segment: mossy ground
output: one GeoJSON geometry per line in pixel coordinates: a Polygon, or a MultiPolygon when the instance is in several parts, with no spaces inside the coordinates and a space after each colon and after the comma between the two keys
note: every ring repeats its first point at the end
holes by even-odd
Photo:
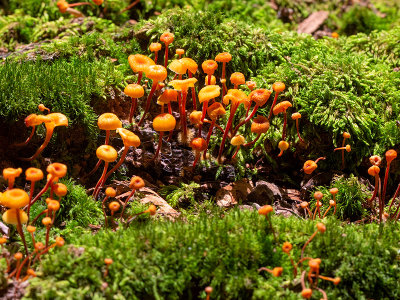
{"type": "MultiPolygon", "coordinates": [[[[272,172],[270,176],[297,187],[298,172],[305,160],[326,156],[317,169],[324,171],[339,168],[341,157],[332,150],[341,144],[343,131],[349,131],[352,151],[346,154],[346,175],[332,182],[332,186],[341,188],[338,216],[343,220],[359,220],[370,212],[361,205],[368,195],[355,176],[366,174],[366,158],[372,154],[382,154],[389,148],[399,149],[400,131],[398,116],[400,112],[399,5],[395,1],[379,0],[343,8],[346,1],[274,1],[276,8],[261,0],[142,1],[132,10],[121,12],[131,1],[107,0],[107,9],[84,7],[85,19],[75,19],[59,13],[53,0],[9,1],[0,11],[0,94],[1,138],[6,147],[0,150],[1,166],[18,166],[17,156],[29,156],[42,141],[38,137],[26,153],[9,148],[11,143],[24,140],[29,133],[22,121],[29,113],[37,113],[37,105],[41,102],[53,110],[67,115],[71,126],[57,131],[39,164],[49,158],[67,163],[72,171],[77,166],[87,173],[95,162],[94,149],[103,138],[96,125],[97,115],[126,100],[122,92],[125,85],[136,80],[127,62],[128,55],[136,53],[149,54],[148,46],[168,30],[176,35],[170,51],[180,48],[199,63],[227,50],[234,56],[226,72],[243,72],[248,80],[255,80],[259,88],[269,88],[277,80],[285,82],[287,89],[279,98],[293,102],[294,110],[301,112],[300,131],[307,145],[298,143],[294,122],[288,122],[288,139],[292,145],[282,158],[277,158],[282,122],[281,118],[274,118],[269,131],[250,150],[241,150],[235,165],[235,178],[258,176],[256,166],[261,157],[272,172]],[[312,36],[296,33],[297,24],[314,11],[327,10],[331,13],[322,28],[328,32],[338,31],[340,39],[326,37],[316,40],[312,36]],[[72,140],[67,132],[74,132],[72,140]]],[[[265,221],[254,212],[224,211],[216,209],[211,194],[206,201],[197,204],[194,192],[199,186],[184,176],[180,185],[164,187],[161,191],[169,203],[177,207],[182,196],[189,198],[189,209],[181,209],[184,219],[173,223],[145,218],[133,223],[128,230],[88,232],[87,226],[103,224],[102,208],[87,195],[84,187],[71,180],[66,182],[70,191],[60,210],[53,236],[62,234],[70,246],[52,251],[41,263],[37,279],[31,280],[26,299],[104,298],[131,299],[188,299],[206,296],[202,289],[208,285],[214,286],[214,299],[245,299],[299,298],[299,285],[293,280],[289,261],[280,248],[281,242],[290,241],[294,246],[294,256],[298,257],[302,246],[315,229],[314,222],[292,218],[272,217],[280,244],[276,245],[265,221]],[[261,266],[284,266],[284,277],[278,278],[256,272],[261,266]],[[115,260],[106,279],[102,275],[106,256],[115,260]]],[[[329,283],[321,285],[332,299],[399,299],[400,292],[397,284],[400,278],[398,224],[351,225],[329,218],[326,233],[316,238],[307,249],[308,255],[322,258],[322,273],[328,276],[339,276],[343,279],[339,287],[329,283]]],[[[388,189],[394,189],[398,179],[399,168],[394,165],[388,189]]],[[[220,144],[221,134],[211,139],[211,152],[220,144]]],[[[38,228],[37,239],[44,239],[45,228],[38,228]]],[[[271,106],[267,105],[258,112],[267,116],[271,106]]],[[[34,215],[45,207],[39,203],[33,209],[34,215]]],[[[225,169],[221,167],[211,177],[218,178],[225,169]]],[[[142,211],[143,207],[134,206],[129,213],[142,211]]],[[[249,126],[239,132],[251,136],[249,126]]],[[[206,162],[201,166],[209,173],[210,163],[206,162]]],[[[232,155],[234,149],[227,147],[226,156],[232,155]]],[[[319,187],[326,195],[328,187],[319,187]]],[[[116,178],[127,176],[122,171],[116,178]]],[[[44,138],[43,127],[38,134],[44,138]]],[[[14,248],[20,241],[12,240],[14,248]]]]}

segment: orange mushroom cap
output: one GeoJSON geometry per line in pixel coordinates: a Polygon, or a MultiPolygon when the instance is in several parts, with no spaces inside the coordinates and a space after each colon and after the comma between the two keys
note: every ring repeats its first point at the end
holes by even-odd
{"type": "Polygon", "coordinates": [[[212,60],[207,60],[203,62],[202,65],[203,72],[209,75],[212,75],[218,67],[218,65],[216,61],[212,60]]]}
{"type": "Polygon", "coordinates": [[[176,54],[179,55],[183,55],[185,52],[185,50],[180,48],[176,49],[176,54]]]}
{"type": "Polygon", "coordinates": [[[150,66],[155,65],[155,63],[150,57],[140,54],[134,54],[136,55],[131,55],[128,57],[128,61],[130,66],[134,73],[142,72],[146,72],[147,68],[150,66]]]}
{"type": "Polygon", "coordinates": [[[292,104],[288,101],[282,101],[274,106],[273,110],[273,114],[276,115],[280,113],[284,112],[290,107],[292,107],[292,104]]]}
{"type": "Polygon", "coordinates": [[[148,209],[144,211],[146,213],[150,213],[150,215],[155,215],[157,210],[157,207],[155,205],[151,204],[148,209]]]}
{"type": "Polygon", "coordinates": [[[276,92],[282,92],[285,88],[285,84],[282,82],[275,82],[272,86],[273,90],[276,92]]]}
{"type": "Polygon", "coordinates": [[[298,112],[296,112],[291,115],[292,120],[296,120],[301,118],[301,114],[298,112]]]}
{"type": "Polygon", "coordinates": [[[244,83],[246,82],[245,79],[244,74],[239,72],[234,72],[236,73],[232,73],[230,77],[230,82],[236,85],[246,84],[244,83]]]}
{"type": "Polygon", "coordinates": [[[281,276],[283,272],[283,268],[281,267],[275,267],[272,271],[272,275],[275,277],[279,277],[281,276]]]}
{"type": "Polygon", "coordinates": [[[301,208],[306,209],[304,208],[308,207],[309,203],[305,201],[304,201],[300,203],[301,208]]]}
{"type": "Polygon", "coordinates": [[[345,139],[349,139],[351,137],[350,133],[346,132],[345,133],[344,131],[343,136],[345,139]]]}
{"type": "Polygon", "coordinates": [[[207,148],[207,144],[204,138],[198,137],[199,138],[194,138],[190,143],[190,147],[194,150],[198,152],[202,152],[203,151],[207,148]]]}
{"type": "Polygon", "coordinates": [[[56,183],[53,187],[54,192],[57,196],[62,197],[63,197],[67,194],[68,190],[67,186],[62,183],[56,183]]]}
{"type": "Polygon", "coordinates": [[[110,258],[106,258],[105,257],[104,262],[106,265],[111,265],[113,262],[114,261],[110,258]]]}
{"type": "Polygon", "coordinates": [[[160,114],[154,118],[153,123],[153,127],[155,131],[165,132],[166,131],[173,131],[176,125],[176,120],[172,115],[167,113],[162,113],[164,114],[160,114]]]}
{"type": "Polygon", "coordinates": [[[246,84],[248,88],[252,90],[256,88],[257,85],[256,82],[252,81],[247,81],[246,84]]]}
{"type": "Polygon", "coordinates": [[[186,73],[187,71],[187,65],[183,62],[180,60],[174,60],[169,64],[168,68],[175,73],[181,75],[186,73]]]}
{"type": "Polygon", "coordinates": [[[181,62],[186,65],[186,68],[193,74],[195,74],[197,72],[198,66],[196,62],[193,59],[185,57],[185,58],[180,59],[181,62]]]}
{"type": "Polygon", "coordinates": [[[61,178],[65,176],[67,172],[67,167],[65,164],[59,163],[51,163],[46,169],[47,172],[54,178],[61,178]]]}
{"type": "Polygon", "coordinates": [[[141,98],[144,94],[144,90],[142,86],[138,84],[130,84],[125,87],[124,92],[126,95],[132,98],[141,98]]]}
{"type": "Polygon", "coordinates": [[[52,224],[52,219],[50,217],[46,217],[42,219],[42,223],[43,225],[48,226],[52,224]]]}
{"type": "Polygon", "coordinates": [[[26,213],[22,210],[17,208],[11,208],[3,213],[2,218],[2,219],[5,223],[14,225],[18,225],[17,212],[19,215],[19,217],[22,224],[23,224],[27,223],[28,219],[28,217],[26,213]]]}
{"type": "Polygon", "coordinates": [[[56,200],[50,200],[47,204],[48,209],[51,211],[55,211],[59,210],[60,206],[60,203],[56,200]]]}
{"type": "Polygon", "coordinates": [[[202,103],[206,101],[208,101],[217,97],[220,95],[220,87],[216,85],[209,85],[204,87],[199,91],[198,96],[199,102],[202,103]]]}
{"type": "Polygon", "coordinates": [[[36,231],[36,227],[32,226],[33,225],[28,225],[26,228],[28,232],[33,233],[36,231]]]}
{"type": "Polygon", "coordinates": [[[56,4],[58,8],[61,13],[65,13],[69,7],[69,5],[67,1],[63,0],[59,0],[56,4]]]}
{"type": "Polygon", "coordinates": [[[246,108],[250,105],[250,102],[247,95],[242,91],[237,89],[229,89],[227,94],[225,95],[223,99],[223,103],[226,105],[230,102],[232,102],[232,104],[241,104],[243,103],[246,108]]]}
{"type": "Polygon", "coordinates": [[[115,197],[116,195],[116,191],[115,189],[111,187],[107,187],[105,191],[106,196],[111,197],[115,197]]]}
{"type": "Polygon", "coordinates": [[[258,115],[253,121],[251,125],[251,132],[259,134],[260,133],[266,133],[268,130],[270,126],[270,123],[268,122],[268,118],[264,117],[266,116],[258,115]]]}
{"type": "Polygon", "coordinates": [[[118,117],[115,114],[111,113],[105,113],[101,115],[100,115],[98,119],[98,127],[102,130],[115,130],[118,128],[122,127],[122,123],[118,117]]]}
{"type": "Polygon", "coordinates": [[[144,187],[145,186],[145,182],[144,181],[141,177],[137,176],[133,176],[131,179],[129,186],[131,189],[138,190],[144,187]]]}
{"type": "Polygon", "coordinates": [[[146,69],[145,73],[148,78],[158,82],[159,81],[164,81],[167,77],[167,71],[165,67],[160,65],[151,65],[146,69]]]}
{"type": "Polygon", "coordinates": [[[173,34],[169,32],[166,32],[162,34],[160,38],[160,41],[164,42],[167,45],[171,44],[174,40],[174,34],[173,34]]]}
{"type": "Polygon", "coordinates": [[[314,162],[316,161],[308,160],[304,163],[303,168],[305,174],[310,174],[317,168],[317,164],[314,162]]]}
{"type": "MultiPolygon", "coordinates": [[[[326,226],[322,223],[317,223],[316,226],[318,231],[321,231],[319,232],[324,233],[326,230],[326,226]]],[[[318,260],[319,262],[320,264],[320,260],[318,260]]]]}
{"type": "Polygon", "coordinates": [[[314,198],[318,200],[321,200],[323,197],[323,193],[319,191],[316,191],[314,194],[314,198]]]}
{"type": "Polygon", "coordinates": [[[215,58],[215,61],[220,62],[224,62],[226,63],[231,61],[232,57],[232,55],[230,53],[226,52],[221,52],[223,53],[219,53],[215,58]]]}
{"type": "Polygon", "coordinates": [[[231,144],[231,145],[235,146],[239,146],[244,144],[246,141],[244,137],[245,136],[239,135],[235,135],[237,136],[232,137],[231,142],[230,140],[231,144]]]}
{"type": "Polygon", "coordinates": [[[106,162],[112,162],[116,160],[118,155],[117,151],[111,146],[109,145],[102,145],[98,147],[96,151],[96,155],[100,160],[104,160],[106,162]]]}
{"type": "Polygon", "coordinates": [[[194,111],[190,113],[189,118],[189,119],[192,124],[197,125],[203,123],[201,122],[202,116],[202,111],[194,111]]]}
{"type": "MultiPolygon", "coordinates": [[[[213,74],[212,76],[211,74],[210,85],[215,85],[216,83],[216,78],[213,74]]],[[[204,84],[207,85],[208,85],[208,75],[206,75],[205,78],[204,84]]]]}
{"type": "Polygon", "coordinates": [[[14,188],[15,189],[7,190],[2,194],[1,199],[1,205],[2,205],[9,208],[20,208],[25,206],[28,205],[29,201],[29,197],[27,193],[23,190],[22,189],[14,188]]]}
{"type": "Polygon", "coordinates": [[[377,155],[374,155],[370,157],[369,160],[372,165],[379,166],[381,162],[381,158],[377,155]]]}
{"type": "Polygon", "coordinates": [[[171,81],[168,83],[169,85],[174,87],[175,90],[180,91],[187,91],[190,87],[194,87],[194,85],[197,81],[197,79],[195,78],[187,78],[189,79],[179,80],[175,80],[171,81]]]}
{"type": "Polygon", "coordinates": [[[226,112],[226,111],[221,103],[217,102],[215,102],[207,108],[207,113],[211,120],[215,120],[220,116],[225,114],[226,112]]]}
{"type": "Polygon", "coordinates": [[[395,150],[391,149],[387,151],[386,151],[385,155],[387,163],[391,163],[397,156],[397,152],[395,150]]]}
{"type": "Polygon", "coordinates": [[[268,100],[271,94],[271,91],[264,89],[256,89],[250,93],[248,97],[250,101],[254,101],[258,106],[263,106],[268,100]]]}
{"type": "Polygon", "coordinates": [[[126,129],[122,128],[118,128],[116,131],[121,137],[123,141],[125,147],[131,147],[129,146],[135,147],[139,147],[141,143],[140,139],[137,135],[130,131],[126,129]]]}
{"type": "Polygon", "coordinates": [[[22,168],[16,168],[18,169],[12,168],[6,168],[4,169],[3,170],[3,175],[4,179],[9,180],[13,180],[17,177],[19,177],[22,172],[22,168]]]}
{"type": "Polygon", "coordinates": [[[289,143],[287,141],[283,141],[283,140],[279,142],[278,147],[281,151],[286,151],[289,147],[289,143]]]}
{"type": "Polygon", "coordinates": [[[45,116],[46,117],[52,121],[50,122],[45,122],[46,129],[47,128],[53,128],[59,126],[68,126],[68,119],[64,114],[58,113],[52,113],[45,116]]]}
{"type": "Polygon", "coordinates": [[[151,43],[149,47],[149,50],[152,52],[157,52],[161,50],[162,46],[160,43],[156,42],[157,43],[151,43]]]}
{"type": "Polygon", "coordinates": [[[329,192],[333,195],[335,195],[340,191],[336,188],[331,188],[329,192]]]}
{"type": "Polygon", "coordinates": [[[273,212],[273,207],[270,205],[266,205],[262,206],[260,209],[259,207],[258,213],[261,215],[265,215],[265,216],[272,212],[273,212]]]}
{"type": "Polygon", "coordinates": [[[109,209],[114,212],[115,212],[116,210],[117,212],[120,207],[120,203],[116,201],[112,201],[109,205],[109,209]]]}
{"type": "Polygon", "coordinates": [[[44,175],[42,171],[43,170],[41,170],[37,168],[29,167],[25,172],[27,182],[28,181],[35,182],[43,179],[44,175]]]}
{"type": "Polygon", "coordinates": [[[292,245],[290,242],[284,242],[282,246],[282,251],[288,254],[289,254],[290,250],[291,251],[293,246],[292,245]]]}
{"type": "Polygon", "coordinates": [[[375,166],[371,166],[368,170],[368,174],[372,176],[376,176],[379,175],[380,169],[379,167],[374,165],[375,166]]]}
{"type": "Polygon", "coordinates": [[[65,243],[65,240],[61,237],[60,236],[56,238],[55,241],[55,242],[58,247],[62,247],[65,243]]]}
{"type": "Polygon", "coordinates": [[[165,89],[162,94],[158,97],[158,102],[165,104],[167,104],[171,102],[176,102],[177,100],[178,95],[178,91],[173,89],[165,89]]]}

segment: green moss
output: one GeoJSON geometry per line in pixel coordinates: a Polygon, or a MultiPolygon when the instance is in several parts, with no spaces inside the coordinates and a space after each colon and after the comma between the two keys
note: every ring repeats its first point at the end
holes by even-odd
{"type": "MultiPolygon", "coordinates": [[[[134,223],[132,228],[115,232],[102,231],[95,235],[87,234],[77,236],[66,242],[74,245],[60,249],[43,259],[39,277],[31,281],[26,299],[41,298],[45,299],[78,298],[103,298],[114,297],[136,299],[168,297],[170,299],[204,297],[203,288],[209,284],[214,288],[213,299],[231,299],[246,298],[265,299],[276,294],[286,299],[299,299],[299,293],[285,286],[293,277],[289,259],[279,248],[284,241],[289,241],[294,245],[292,256],[298,258],[303,244],[315,230],[315,223],[293,218],[272,217],[272,223],[278,234],[279,245],[275,247],[267,220],[254,212],[231,211],[221,218],[216,215],[208,216],[203,215],[189,223],[160,221],[134,223]],[[282,278],[275,278],[268,274],[258,273],[257,269],[262,266],[272,267],[281,266],[285,269],[282,278]],[[103,278],[104,258],[110,258],[114,260],[107,278],[103,278]],[[103,281],[108,282],[108,288],[102,289],[103,281]]],[[[342,277],[341,283],[336,287],[331,283],[319,282],[320,286],[327,291],[329,298],[395,298],[399,296],[397,282],[400,278],[400,271],[397,264],[399,245],[398,225],[389,224],[381,228],[374,224],[362,226],[348,225],[342,227],[339,222],[329,218],[325,234],[318,234],[306,250],[305,255],[322,258],[321,275],[342,277]]]]}

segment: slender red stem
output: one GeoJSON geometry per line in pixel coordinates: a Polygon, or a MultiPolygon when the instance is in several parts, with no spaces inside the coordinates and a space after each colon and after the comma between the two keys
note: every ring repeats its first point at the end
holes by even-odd
{"type": "Polygon", "coordinates": [[[251,146],[252,145],[256,143],[261,136],[261,133],[258,133],[255,139],[250,142],[243,145],[245,147],[251,146]]]}
{"type": "Polygon", "coordinates": [[[312,240],[316,235],[318,232],[318,230],[316,230],[310,237],[306,242],[303,247],[301,253],[301,259],[303,259],[304,253],[305,250],[307,246],[312,240]]]}
{"type": "Polygon", "coordinates": [[[122,222],[123,214],[127,205],[128,202],[130,198],[134,195],[135,191],[135,189],[133,189],[126,199],[124,203],[120,218],[120,222],[122,222]]]}
{"type": "Polygon", "coordinates": [[[271,106],[268,118],[268,121],[270,121],[272,117],[273,107],[275,106],[279,93],[280,92],[276,92],[275,95],[274,100],[271,106]]]}
{"type": "MultiPolygon", "coordinates": [[[[197,110],[197,104],[196,97],[195,88],[193,87],[192,86],[191,90],[193,105],[193,110],[197,110]]],[[[188,77],[191,78],[193,77],[193,75],[190,71],[189,69],[188,72],[188,77]]]]}
{"type": "Polygon", "coordinates": [[[216,120],[217,119],[213,119],[211,122],[211,123],[206,139],[206,145],[205,149],[203,153],[203,157],[204,161],[206,159],[206,155],[210,139],[216,120]]]}
{"type": "Polygon", "coordinates": [[[367,201],[372,202],[374,200],[377,194],[379,181],[379,175],[376,175],[375,178],[375,186],[374,191],[372,197],[367,201]]]}
{"type": "Polygon", "coordinates": [[[135,111],[136,111],[137,105],[137,98],[132,98],[131,106],[130,110],[129,119],[129,123],[132,123],[133,116],[135,111]]]}
{"type": "Polygon", "coordinates": [[[386,170],[385,175],[383,189],[382,195],[381,197],[383,206],[385,204],[386,188],[389,174],[390,166],[390,161],[389,163],[388,161],[386,170]]]}
{"type": "Polygon", "coordinates": [[[22,229],[22,225],[20,216],[20,212],[19,209],[16,209],[17,225],[17,231],[18,231],[24,246],[25,251],[27,256],[29,256],[29,253],[25,238],[24,233],[22,229]]]}
{"type": "Polygon", "coordinates": [[[155,57],[154,58],[155,64],[157,64],[158,56],[158,51],[155,51],[155,57]]]}
{"type": "Polygon", "coordinates": [[[129,146],[126,146],[125,144],[123,152],[122,151],[121,156],[119,160],[115,166],[109,171],[107,173],[105,176],[103,181],[102,184],[103,185],[104,183],[110,175],[114,172],[121,166],[124,161],[127,154],[129,150],[129,146]]]}
{"type": "Polygon", "coordinates": [[[140,70],[138,73],[138,79],[137,84],[139,84],[140,86],[142,78],[143,74],[142,70],[141,72],[140,70]]]}
{"type": "MultiPolygon", "coordinates": [[[[100,166],[102,162],[103,161],[99,159],[95,166],[87,175],[87,177],[89,177],[95,173],[100,166]]],[[[106,134],[105,143],[103,144],[107,145],[109,144],[110,134],[110,130],[106,130],[106,134]]]]}
{"type": "Polygon", "coordinates": [[[103,182],[104,176],[106,175],[107,171],[107,170],[109,163],[105,161],[103,172],[100,178],[95,187],[93,194],[94,199],[98,198],[97,197],[98,192],[102,182],[103,182]]]}
{"type": "Polygon", "coordinates": [[[30,135],[24,142],[20,143],[14,144],[15,147],[20,147],[25,146],[29,143],[33,136],[35,131],[36,126],[32,126],[32,129],[30,135]]]}
{"type": "Polygon", "coordinates": [[[135,6],[141,1],[139,0],[137,0],[133,2],[132,3],[122,10],[119,12],[122,13],[131,9],[135,6]]]}
{"type": "MultiPolygon", "coordinates": [[[[41,191],[37,194],[33,200],[32,200],[30,205],[32,206],[47,190],[51,185],[54,179],[52,176],[47,182],[46,184],[41,191]]],[[[29,215],[28,216],[29,218],[29,215]]]]}
{"type": "MultiPolygon", "coordinates": [[[[297,118],[296,120],[296,128],[298,137],[301,142],[304,143],[304,140],[301,138],[299,130],[299,122],[297,118]]],[[[344,158],[344,153],[343,155],[343,160],[344,158]]]]}
{"type": "Polygon", "coordinates": [[[201,158],[201,152],[196,151],[196,154],[195,159],[193,163],[192,168],[194,170],[197,163],[201,158]]]}
{"type": "Polygon", "coordinates": [[[241,146],[237,146],[236,150],[233,156],[232,155],[232,159],[236,159],[235,158],[237,155],[239,151],[240,147],[241,146]]]}
{"type": "Polygon", "coordinates": [[[159,140],[156,152],[154,157],[153,160],[157,159],[158,156],[162,146],[162,139],[164,132],[160,132],[159,135],[159,140]]]}
{"type": "Polygon", "coordinates": [[[151,102],[151,100],[154,94],[158,84],[158,82],[154,80],[152,86],[152,87],[147,99],[146,104],[145,110],[142,117],[139,122],[138,125],[139,126],[143,123],[144,119],[150,108],[151,102]]]}
{"type": "Polygon", "coordinates": [[[32,181],[31,184],[29,197],[29,201],[27,209],[28,221],[29,223],[29,217],[31,204],[34,191],[35,183],[35,181],[32,181]]]}
{"type": "Polygon", "coordinates": [[[218,157],[217,159],[220,164],[221,160],[221,159],[224,147],[225,141],[228,135],[229,130],[232,124],[233,118],[236,111],[239,105],[238,103],[232,103],[231,112],[224,132],[219,150],[218,157]]]}
{"type": "Polygon", "coordinates": [[[169,44],[165,44],[165,56],[164,67],[167,68],[168,62],[168,48],[169,44]]]}
{"type": "Polygon", "coordinates": [[[182,141],[185,143],[187,139],[187,131],[186,112],[186,107],[187,91],[182,91],[181,111],[181,124],[183,135],[182,141]]]}
{"type": "Polygon", "coordinates": [[[283,130],[282,135],[282,139],[284,142],[286,137],[286,133],[287,117],[287,113],[285,109],[284,114],[284,119],[283,130]]]}
{"type": "MultiPolygon", "coordinates": [[[[204,120],[206,115],[206,113],[208,106],[208,101],[204,101],[203,104],[202,111],[202,115],[201,122],[205,121],[204,120]]],[[[199,126],[199,137],[201,137],[201,135],[202,123],[200,123],[199,126]]]]}
{"type": "Polygon", "coordinates": [[[27,161],[31,161],[37,158],[40,154],[46,147],[50,141],[54,130],[54,125],[47,123],[45,124],[46,128],[46,135],[45,140],[35,153],[34,155],[29,158],[20,158],[20,160],[27,161]]]}
{"type": "MultiPolygon", "coordinates": [[[[394,202],[396,197],[398,197],[398,196],[400,192],[400,184],[399,184],[393,197],[391,203],[389,207],[389,213],[390,211],[392,206],[394,202]]],[[[396,211],[395,215],[396,215],[398,208],[399,210],[400,204],[396,211]]]]}
{"type": "MultiPolygon", "coordinates": [[[[257,103],[253,109],[252,113],[249,115],[235,127],[233,134],[233,135],[237,135],[236,134],[240,127],[251,120],[257,111],[257,110],[259,106],[258,107],[257,103]]],[[[249,105],[249,107],[248,110],[250,107],[249,105]]]]}

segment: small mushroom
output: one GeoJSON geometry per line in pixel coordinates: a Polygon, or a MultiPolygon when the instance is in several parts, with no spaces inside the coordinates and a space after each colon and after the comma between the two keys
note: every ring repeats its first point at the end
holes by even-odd
{"type": "Polygon", "coordinates": [[[142,86],[138,84],[130,84],[125,87],[124,92],[127,96],[131,97],[132,101],[130,111],[128,121],[129,119],[129,123],[132,123],[133,116],[136,110],[137,106],[137,99],[143,97],[144,93],[144,90],[142,86]]]}
{"type": "Polygon", "coordinates": [[[296,124],[296,128],[298,137],[300,142],[304,143],[304,140],[301,138],[299,130],[299,119],[301,118],[301,114],[298,112],[296,112],[291,115],[292,120],[295,120],[296,124]]]}
{"type": "Polygon", "coordinates": [[[245,78],[243,74],[244,73],[236,72],[234,73],[232,73],[230,77],[230,82],[234,85],[234,89],[237,89],[239,85],[244,84],[246,83],[245,78]]]}
{"type": "Polygon", "coordinates": [[[211,85],[211,77],[214,73],[218,66],[217,62],[213,60],[207,60],[203,62],[202,65],[203,72],[207,74],[208,76],[208,80],[207,85],[211,85]]]}
{"type": "MultiPolygon", "coordinates": [[[[185,57],[187,58],[181,58],[181,62],[185,64],[187,68],[188,72],[188,77],[191,78],[192,78],[195,73],[197,72],[198,66],[196,62],[193,59],[185,57]]],[[[193,104],[193,109],[196,110],[197,110],[196,94],[195,89],[194,87],[191,87],[191,91],[193,104]]]]}
{"type": "Polygon", "coordinates": [[[3,178],[7,180],[8,182],[8,190],[11,190],[13,187],[15,182],[15,178],[20,176],[21,172],[22,174],[22,169],[20,168],[17,169],[13,168],[6,168],[4,169],[3,170],[3,178]]]}
{"type": "Polygon", "coordinates": [[[287,115],[286,110],[290,107],[292,107],[292,104],[288,101],[283,101],[275,106],[274,106],[273,110],[273,114],[276,115],[280,113],[283,113],[284,115],[284,121],[282,133],[282,140],[285,140],[286,136],[287,115]]]}
{"type": "Polygon", "coordinates": [[[192,167],[194,169],[197,163],[201,158],[201,152],[206,151],[207,147],[206,140],[200,137],[196,138],[195,138],[191,141],[190,146],[195,153],[195,158],[192,167]]]}
{"type": "Polygon", "coordinates": [[[173,34],[169,32],[166,32],[161,35],[160,40],[162,42],[165,44],[165,58],[164,67],[167,68],[168,62],[168,48],[170,44],[174,41],[174,36],[173,34]]]}
{"type": "Polygon", "coordinates": [[[149,47],[149,50],[152,52],[154,52],[154,60],[155,64],[157,64],[158,56],[158,52],[161,50],[162,46],[160,43],[151,43],[149,47]]]}
{"type": "Polygon", "coordinates": [[[154,130],[160,132],[159,135],[159,140],[156,152],[153,159],[157,159],[157,158],[162,146],[162,139],[164,132],[174,130],[174,129],[176,125],[176,121],[174,117],[170,114],[165,113],[157,116],[153,121],[153,126],[154,130]]]}
{"type": "Polygon", "coordinates": [[[232,137],[231,141],[231,145],[236,146],[236,150],[232,157],[232,159],[235,159],[240,149],[240,146],[244,144],[245,142],[245,138],[241,135],[237,135],[233,137],[232,137]]]}
{"type": "Polygon", "coordinates": [[[268,118],[269,122],[271,120],[274,106],[275,106],[279,93],[281,93],[285,88],[285,84],[282,82],[275,82],[272,86],[273,90],[275,91],[275,95],[274,100],[271,106],[270,111],[268,118]]]}
{"type": "Polygon", "coordinates": [[[98,147],[96,151],[96,156],[97,156],[99,160],[101,160],[105,162],[103,172],[101,176],[94,189],[93,195],[94,199],[96,199],[100,188],[104,180],[105,176],[107,172],[108,166],[110,162],[114,162],[117,158],[118,154],[117,152],[112,146],[108,145],[103,145],[99,147],[98,147]]]}
{"type": "Polygon", "coordinates": [[[144,72],[146,71],[149,66],[155,65],[155,63],[152,59],[147,56],[139,54],[134,54],[136,55],[131,55],[128,57],[128,61],[131,68],[134,73],[138,73],[138,79],[137,84],[141,84],[142,77],[144,72]]]}

